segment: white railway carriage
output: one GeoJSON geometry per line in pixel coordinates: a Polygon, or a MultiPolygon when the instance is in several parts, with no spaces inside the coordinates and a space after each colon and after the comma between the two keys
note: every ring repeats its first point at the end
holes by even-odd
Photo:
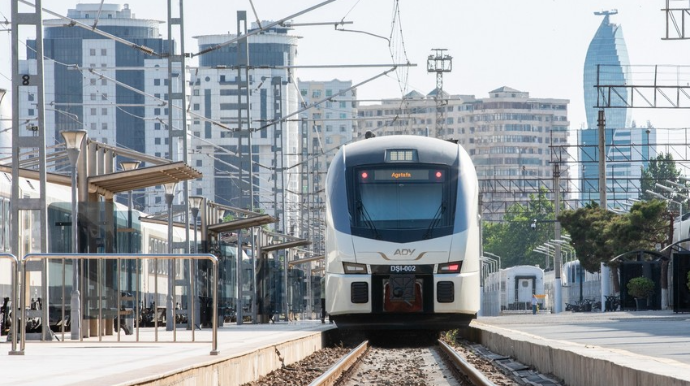
{"type": "Polygon", "coordinates": [[[333,159],[328,172],[326,190],[326,309],[338,326],[349,329],[447,329],[465,326],[475,317],[479,307],[479,252],[478,183],[473,163],[464,148],[452,142],[417,136],[389,136],[369,139],[344,146],[333,159]]]}
{"type": "Polygon", "coordinates": [[[544,271],[540,268],[536,266],[515,266],[501,271],[502,279],[505,283],[505,288],[504,297],[501,302],[507,310],[518,310],[531,309],[531,299],[533,294],[544,295],[544,271]]]}
{"type": "Polygon", "coordinates": [[[545,275],[543,270],[537,266],[514,266],[489,274],[485,280],[482,309],[482,316],[498,316],[501,312],[508,311],[522,310],[523,311],[531,309],[531,299],[533,294],[540,295],[538,301],[542,310],[545,306],[543,296],[545,293],[545,275]]]}

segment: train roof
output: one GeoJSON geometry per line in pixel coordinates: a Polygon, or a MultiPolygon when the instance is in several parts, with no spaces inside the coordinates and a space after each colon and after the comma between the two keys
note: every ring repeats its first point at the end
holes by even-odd
{"type": "Polygon", "coordinates": [[[465,152],[461,146],[449,141],[433,138],[419,136],[403,135],[394,135],[371,138],[359,141],[346,145],[341,149],[346,165],[349,166],[364,164],[381,163],[385,161],[385,150],[404,150],[413,149],[417,151],[419,162],[452,165],[458,162],[459,151],[465,152]]]}

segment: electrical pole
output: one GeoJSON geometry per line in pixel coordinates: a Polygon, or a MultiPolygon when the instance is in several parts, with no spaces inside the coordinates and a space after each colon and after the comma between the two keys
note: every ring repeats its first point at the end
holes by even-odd
{"type": "Polygon", "coordinates": [[[433,49],[436,54],[429,55],[427,61],[427,72],[432,73],[430,72],[436,73],[436,93],[435,97],[436,105],[436,120],[433,133],[430,137],[438,137],[444,134],[443,128],[445,123],[445,106],[447,102],[443,95],[443,72],[452,72],[452,56],[443,53],[447,49],[433,49]]]}

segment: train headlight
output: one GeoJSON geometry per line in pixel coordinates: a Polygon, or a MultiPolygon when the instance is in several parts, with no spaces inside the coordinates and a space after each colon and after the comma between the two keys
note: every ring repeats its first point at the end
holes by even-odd
{"type": "Polygon", "coordinates": [[[462,265],[462,264],[461,260],[460,262],[452,262],[441,264],[438,265],[438,269],[437,272],[438,274],[453,273],[459,273],[461,269],[462,265]]]}
{"type": "Polygon", "coordinates": [[[343,266],[345,274],[367,274],[367,268],[365,264],[353,263],[347,262],[343,262],[343,266]]]}

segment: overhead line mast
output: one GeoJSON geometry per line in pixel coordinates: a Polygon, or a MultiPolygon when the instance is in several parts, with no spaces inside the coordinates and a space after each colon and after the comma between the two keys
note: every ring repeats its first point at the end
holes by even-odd
{"type": "Polygon", "coordinates": [[[431,73],[432,72],[436,73],[436,86],[435,93],[436,109],[436,117],[434,131],[426,134],[431,137],[438,137],[443,134],[443,130],[445,122],[445,106],[448,102],[443,93],[443,72],[452,72],[452,56],[443,53],[447,49],[433,49],[436,54],[429,55],[427,61],[427,72],[431,73]]]}

